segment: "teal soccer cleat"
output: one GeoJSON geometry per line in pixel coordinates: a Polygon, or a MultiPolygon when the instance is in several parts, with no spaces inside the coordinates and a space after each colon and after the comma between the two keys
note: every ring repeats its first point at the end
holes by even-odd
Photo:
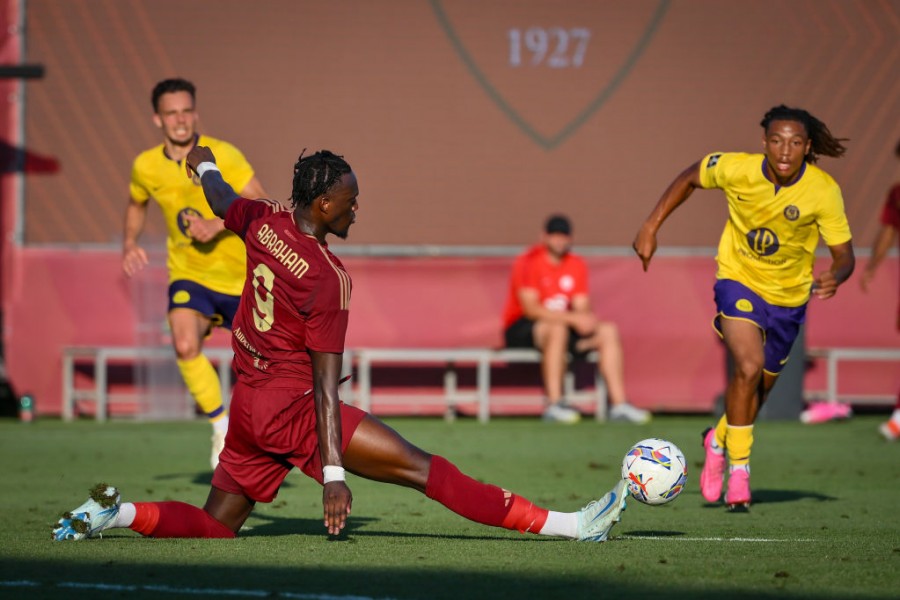
{"type": "Polygon", "coordinates": [[[577,540],[582,541],[602,542],[606,541],[609,533],[613,526],[620,521],[622,512],[625,508],[625,490],[626,484],[624,480],[620,480],[612,490],[606,494],[599,500],[591,502],[578,512],[577,540]]]}
{"type": "Polygon", "coordinates": [[[100,536],[100,532],[113,526],[119,511],[120,503],[120,494],[116,488],[105,483],[101,483],[94,486],[90,491],[88,500],[75,509],[64,514],[52,532],[53,541],[80,540],[86,538],[100,536]]]}

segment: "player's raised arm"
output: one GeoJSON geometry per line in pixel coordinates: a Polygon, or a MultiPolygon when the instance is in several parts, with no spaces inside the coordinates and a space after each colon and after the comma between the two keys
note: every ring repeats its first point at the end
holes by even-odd
{"type": "Polygon", "coordinates": [[[633,248],[643,263],[644,272],[648,269],[650,261],[657,248],[656,234],[668,216],[690,196],[694,189],[701,187],[700,178],[700,160],[682,171],[668,187],[649,216],[642,225],[633,243],[633,248]]]}
{"type": "Polygon", "coordinates": [[[186,160],[187,174],[190,178],[194,172],[200,177],[202,187],[207,200],[212,210],[218,217],[223,218],[230,204],[239,197],[232,187],[224,179],[215,162],[215,157],[209,148],[197,145],[188,154],[186,160]]]}

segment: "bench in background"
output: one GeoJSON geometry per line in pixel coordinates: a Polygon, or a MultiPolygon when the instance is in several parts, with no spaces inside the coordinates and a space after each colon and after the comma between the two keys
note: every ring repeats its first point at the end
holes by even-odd
{"type": "Polygon", "coordinates": [[[807,356],[812,359],[824,361],[826,366],[826,386],[824,390],[807,390],[804,395],[809,399],[822,399],[826,401],[835,403],[843,399],[863,400],[867,403],[873,403],[893,405],[896,400],[896,393],[881,395],[841,394],[839,390],[839,365],[843,362],[900,362],[900,348],[848,347],[819,347],[807,349],[807,356]]]}
{"type": "MultiPolygon", "coordinates": [[[[469,402],[475,404],[478,421],[488,422],[492,413],[492,397],[496,391],[491,371],[515,364],[533,364],[539,370],[540,353],[529,349],[448,348],[359,348],[345,351],[343,375],[355,372],[355,379],[340,393],[344,400],[374,414],[379,414],[379,400],[389,396],[392,403],[404,406],[403,414],[417,414],[424,407],[438,407],[447,419],[455,419],[460,404],[469,402]],[[436,366],[444,372],[441,385],[421,386],[415,396],[379,394],[373,383],[373,369],[390,364],[411,370],[436,366]],[[460,387],[458,373],[461,368],[475,369],[475,384],[472,390],[460,387]]],[[[95,420],[104,421],[109,417],[111,403],[109,369],[111,365],[120,364],[132,367],[143,361],[162,360],[176,361],[174,350],[169,346],[147,347],[113,346],[77,346],[64,348],[62,354],[63,420],[71,420],[78,416],[80,403],[91,403],[95,420]],[[86,368],[93,378],[90,387],[76,385],[76,369],[86,368]]],[[[576,391],[574,372],[568,370],[564,384],[564,396],[581,410],[593,412],[598,421],[606,420],[606,387],[599,373],[593,368],[594,375],[592,388],[576,391]]],[[[223,397],[230,398],[232,349],[224,347],[207,347],[203,353],[217,365],[223,397]]],[[[542,396],[539,387],[525,402],[540,408],[542,396]]],[[[589,362],[596,362],[596,352],[587,356],[589,362]]]]}
{"type": "MultiPolygon", "coordinates": [[[[528,363],[539,369],[540,352],[529,349],[448,348],[353,348],[352,353],[355,365],[356,383],[344,397],[366,411],[378,413],[378,396],[373,385],[373,368],[391,365],[412,369],[437,366],[443,370],[442,393],[419,394],[405,401],[441,407],[446,420],[454,419],[461,403],[475,403],[477,420],[488,423],[497,399],[492,370],[513,364],[528,363]],[[475,370],[475,382],[472,389],[461,389],[459,382],[459,368],[470,368],[475,370]]],[[[564,397],[576,407],[593,412],[598,421],[606,421],[607,396],[605,383],[597,370],[593,368],[594,376],[592,389],[576,390],[574,373],[571,369],[567,372],[564,383],[564,397]]],[[[529,398],[529,402],[541,408],[542,396],[539,392],[529,398]]],[[[588,362],[595,363],[598,356],[593,352],[586,357],[588,362]]],[[[396,403],[401,396],[395,395],[390,399],[396,403]]]]}

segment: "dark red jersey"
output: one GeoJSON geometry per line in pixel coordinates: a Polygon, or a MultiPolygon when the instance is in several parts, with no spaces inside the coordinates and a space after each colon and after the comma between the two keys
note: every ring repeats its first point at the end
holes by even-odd
{"type": "Polygon", "coordinates": [[[892,227],[900,232],[900,184],[897,184],[890,190],[882,210],[881,219],[881,223],[892,227]]]}
{"type": "Polygon", "coordinates": [[[340,261],[313,237],[300,232],[291,213],[274,202],[239,198],[230,205],[225,217],[225,226],[244,240],[247,254],[247,273],[239,307],[233,323],[234,367],[240,379],[255,387],[312,387],[311,361],[307,350],[342,354],[348,321],[351,280],[340,261]]]}

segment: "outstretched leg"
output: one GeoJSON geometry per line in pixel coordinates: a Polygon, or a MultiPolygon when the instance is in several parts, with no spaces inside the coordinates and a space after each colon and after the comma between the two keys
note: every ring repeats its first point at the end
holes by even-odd
{"type": "Polygon", "coordinates": [[[443,457],[430,455],[407,441],[395,431],[368,414],[357,428],[343,456],[345,468],[358,475],[378,481],[409,487],[424,493],[459,515],[478,523],[512,530],[603,542],[624,507],[623,485],[617,485],[603,500],[590,504],[581,511],[573,513],[559,513],[539,507],[522,497],[494,485],[482,483],[460,472],[458,468],[443,457]]]}
{"type": "Polygon", "coordinates": [[[103,531],[115,528],[129,528],[148,537],[167,538],[233,538],[253,509],[253,503],[245,497],[212,487],[204,510],[180,501],[121,503],[118,489],[106,484],[98,484],[91,489],[89,499],[77,508],[63,515],[53,532],[53,539],[58,541],[75,540],[101,536],[103,531]]]}

